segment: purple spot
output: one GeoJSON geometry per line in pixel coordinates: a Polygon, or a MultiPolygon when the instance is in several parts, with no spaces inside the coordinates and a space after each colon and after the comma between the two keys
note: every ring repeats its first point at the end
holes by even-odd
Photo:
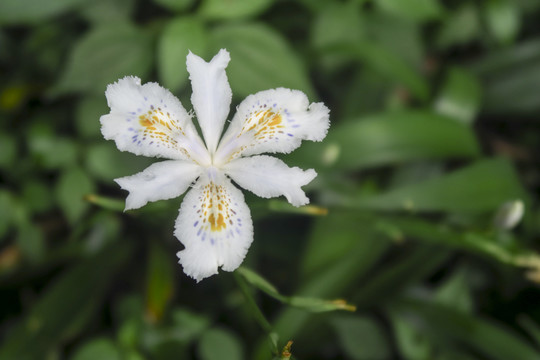
{"type": "MultiPolygon", "coordinates": [[[[197,236],[201,236],[200,235],[202,231],[202,227],[200,227],[197,233],[197,236]]],[[[204,238],[203,239],[204,241],[204,238]]]]}
{"type": "Polygon", "coordinates": [[[201,240],[204,241],[205,241],[206,235],[205,233],[204,233],[201,240]]]}
{"type": "Polygon", "coordinates": [[[240,236],[241,232],[240,234],[240,229],[239,228],[235,228],[235,229],[238,235],[239,234],[240,236]]]}
{"type": "Polygon", "coordinates": [[[153,141],[152,141],[148,144],[151,145],[155,142],[153,141]]]}
{"type": "Polygon", "coordinates": [[[293,137],[293,134],[289,133],[287,133],[288,136],[293,137]]]}
{"type": "Polygon", "coordinates": [[[301,126],[298,124],[296,124],[291,126],[294,128],[297,128],[301,126]]]}
{"type": "Polygon", "coordinates": [[[211,245],[213,246],[215,243],[215,241],[212,237],[210,240],[211,245]]]}
{"type": "Polygon", "coordinates": [[[135,112],[129,112],[129,114],[133,115],[137,115],[136,114],[135,112]]]}
{"type": "Polygon", "coordinates": [[[153,111],[154,110],[154,106],[152,105],[150,105],[150,107],[153,111]]]}
{"type": "Polygon", "coordinates": [[[277,107],[277,104],[275,103],[274,102],[273,107],[277,107]]]}
{"type": "Polygon", "coordinates": [[[148,98],[146,97],[143,98],[145,99],[143,100],[148,101],[148,98]]]}
{"type": "Polygon", "coordinates": [[[140,112],[143,110],[141,108],[137,108],[137,111],[140,112]]]}
{"type": "Polygon", "coordinates": [[[197,221],[192,225],[195,227],[198,225],[199,221],[197,221]]]}

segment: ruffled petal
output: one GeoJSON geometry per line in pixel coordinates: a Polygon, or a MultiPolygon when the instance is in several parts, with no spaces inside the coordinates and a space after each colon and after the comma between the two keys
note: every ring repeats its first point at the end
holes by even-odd
{"type": "Polygon", "coordinates": [[[128,151],[138,155],[186,160],[190,159],[198,163],[208,163],[209,155],[192,122],[190,117],[178,99],[167,90],[155,83],[147,83],[142,86],[139,78],[128,76],[108,86],[105,94],[111,111],[110,113],[101,117],[102,133],[106,139],[115,140],[117,147],[122,151],[128,151]]]}
{"type": "Polygon", "coordinates": [[[241,191],[232,185],[230,181],[222,174],[217,173],[210,176],[203,174],[193,189],[189,191],[183,200],[175,226],[175,235],[186,248],[177,254],[177,255],[185,273],[198,281],[217,273],[220,266],[226,271],[233,271],[241,264],[253,239],[253,228],[251,216],[241,191]]]}
{"type": "Polygon", "coordinates": [[[187,57],[187,69],[189,73],[192,86],[192,95],[191,100],[207,146],[211,153],[215,151],[220,136],[223,130],[224,123],[229,112],[232,94],[225,71],[230,59],[229,53],[223,49],[208,63],[190,52],[187,57]]]}
{"type": "Polygon", "coordinates": [[[322,103],[314,103],[310,105],[306,95],[300,91],[281,88],[263,91],[249,96],[240,104],[234,117],[221,142],[216,155],[221,163],[225,163],[241,155],[245,156],[267,152],[274,153],[288,153],[300,146],[302,140],[321,141],[326,135],[329,125],[329,109],[322,103]]]}
{"type": "Polygon", "coordinates": [[[239,158],[232,161],[224,166],[225,173],[233,179],[237,184],[259,196],[265,198],[276,197],[282,195],[294,206],[307,205],[309,201],[301,187],[312,181],[317,175],[313,169],[303,170],[297,167],[290,168],[282,161],[274,157],[262,155],[244,158],[239,158]]]}
{"type": "Polygon", "coordinates": [[[126,200],[126,205],[125,210],[136,209],[144,206],[147,202],[152,201],[163,200],[177,197],[184,193],[202,172],[203,168],[191,162],[179,160],[169,160],[156,163],[150,166],[140,173],[131,176],[115,179],[121,188],[130,192],[126,200]]]}

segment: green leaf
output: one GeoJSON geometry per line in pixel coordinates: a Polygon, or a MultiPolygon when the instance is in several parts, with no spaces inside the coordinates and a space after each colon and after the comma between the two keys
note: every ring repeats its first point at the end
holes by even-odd
{"type": "Polygon", "coordinates": [[[65,69],[59,81],[51,91],[52,96],[73,91],[91,92],[102,95],[108,84],[112,83],[125,76],[130,75],[144,78],[151,68],[153,57],[153,52],[148,34],[130,24],[120,22],[118,23],[106,23],[90,31],[74,46],[70,55],[65,69]]]}
{"type": "Polygon", "coordinates": [[[100,117],[110,112],[109,107],[108,109],[106,98],[102,94],[99,96],[91,96],[83,98],[77,105],[75,117],[75,123],[78,134],[82,137],[87,138],[101,138],[100,126],[100,117]]]}
{"type": "Polygon", "coordinates": [[[84,171],[78,168],[72,168],[65,171],[61,176],[56,186],[56,194],[57,200],[67,219],[72,223],[76,222],[86,211],[88,207],[88,203],[84,201],[84,197],[94,191],[94,183],[84,171]]]}
{"type": "Polygon", "coordinates": [[[198,345],[198,352],[201,360],[239,360],[244,359],[242,343],[235,334],[227,330],[219,328],[212,328],[204,333],[201,338],[198,345]]]}
{"type": "Polygon", "coordinates": [[[97,338],[89,341],[77,349],[71,360],[121,360],[122,358],[119,350],[115,344],[110,340],[106,338],[97,338]]]}
{"type": "Polygon", "coordinates": [[[251,18],[261,13],[265,10],[272,4],[274,0],[230,0],[226,1],[220,0],[203,0],[199,13],[206,18],[216,20],[246,18],[251,18]]]}
{"type": "Polygon", "coordinates": [[[270,296],[282,302],[289,304],[289,305],[313,312],[323,312],[339,310],[355,311],[355,306],[347,304],[345,301],[340,299],[336,300],[327,300],[316,298],[296,296],[285,296],[280,294],[276,288],[265,279],[256,273],[244,267],[240,267],[235,271],[243,276],[245,280],[253,286],[256,287],[270,296]]]}
{"type": "Polygon", "coordinates": [[[480,83],[476,77],[461,68],[449,68],[445,82],[434,103],[434,107],[437,112],[460,121],[466,124],[472,124],[480,109],[481,91],[480,83]]]}
{"type": "Polygon", "coordinates": [[[86,259],[65,272],[51,285],[42,294],[40,298],[31,308],[28,315],[7,334],[0,349],[0,360],[25,359],[41,359],[44,355],[64,341],[76,335],[88,326],[88,322],[93,318],[107,289],[117,270],[130,254],[131,250],[130,244],[122,242],[106,249],[92,258],[86,259]]]}
{"type": "Polygon", "coordinates": [[[154,2],[172,11],[178,12],[180,11],[187,10],[194,2],[194,0],[154,0],[154,2]]]}
{"type": "Polygon", "coordinates": [[[328,135],[322,144],[305,142],[298,150],[286,157],[292,162],[322,170],[326,168],[351,169],[359,169],[423,159],[436,159],[474,157],[479,154],[479,146],[471,129],[449,118],[425,111],[407,111],[405,112],[390,112],[369,116],[345,123],[331,128],[328,135]]]}
{"type": "Polygon", "coordinates": [[[502,242],[493,235],[470,231],[466,232],[459,232],[447,226],[436,225],[417,218],[402,218],[396,217],[391,220],[392,224],[402,232],[404,236],[431,243],[435,243],[455,249],[465,250],[480,254],[505,264],[513,266],[529,268],[530,272],[527,274],[533,281],[537,281],[540,277],[540,256],[524,247],[523,244],[511,239],[506,239],[502,242]]]}
{"type": "Polygon", "coordinates": [[[540,40],[529,40],[518,45],[492,52],[481,58],[472,64],[471,69],[482,81],[485,91],[484,111],[488,113],[512,113],[512,117],[516,118],[516,113],[527,113],[540,111],[540,104],[535,94],[536,87],[540,81],[540,40]]]}
{"type": "Polygon", "coordinates": [[[397,54],[376,42],[370,41],[362,41],[355,44],[338,44],[334,46],[330,46],[326,50],[331,53],[347,55],[356,59],[373,70],[383,75],[390,80],[404,87],[421,100],[427,100],[429,93],[429,85],[426,79],[419,74],[419,70],[412,67],[397,54]]]}
{"type": "Polygon", "coordinates": [[[430,179],[421,183],[404,186],[379,195],[365,196],[359,199],[347,200],[348,204],[354,207],[384,210],[435,211],[478,213],[488,211],[494,211],[502,204],[510,200],[523,197],[524,191],[515,171],[509,162],[503,159],[495,159],[480,161],[467,167],[438,178],[430,179]]]}
{"type": "Polygon", "coordinates": [[[86,154],[86,165],[90,173],[97,178],[109,182],[115,178],[132,175],[142,170],[151,164],[152,160],[148,158],[133,155],[133,154],[119,151],[112,142],[107,142],[94,145],[88,148],[86,154]]]}
{"type": "Polygon", "coordinates": [[[65,0],[45,1],[45,2],[38,0],[2,0],[0,3],[0,24],[12,25],[19,24],[33,23],[53,17],[75,8],[87,0],[65,0]]]}
{"type": "Polygon", "coordinates": [[[178,330],[181,330],[186,341],[187,342],[191,341],[197,338],[209,327],[210,321],[207,316],[195,313],[190,311],[186,309],[176,309],[172,311],[172,317],[174,325],[178,330]]]}
{"type": "Polygon", "coordinates": [[[84,6],[81,7],[80,12],[87,20],[95,24],[98,24],[110,22],[116,22],[127,21],[133,14],[135,7],[135,0],[93,0],[91,1],[87,1],[84,6]]]}
{"type": "Polygon", "coordinates": [[[413,300],[399,300],[392,308],[399,312],[404,319],[428,336],[443,344],[453,343],[452,347],[462,347],[471,349],[476,353],[494,360],[505,360],[517,357],[521,360],[536,359],[540,357],[540,352],[535,349],[526,341],[507,328],[490,320],[477,317],[454,310],[445,306],[437,305],[427,301],[413,300]]]}
{"type": "Polygon", "coordinates": [[[425,71],[426,51],[423,37],[422,28],[420,24],[385,13],[374,12],[364,18],[364,25],[367,38],[371,39],[379,45],[398,57],[411,66],[422,75],[425,71]]]}
{"type": "Polygon", "coordinates": [[[175,287],[173,267],[170,258],[169,253],[156,243],[152,242],[150,246],[149,257],[147,269],[146,297],[147,313],[151,321],[156,322],[161,320],[172,297],[175,287]]]}
{"type": "Polygon", "coordinates": [[[329,69],[333,69],[342,65],[342,63],[348,59],[338,54],[333,54],[324,52],[324,48],[337,44],[347,43],[348,44],[353,44],[361,40],[364,34],[362,26],[362,18],[357,6],[354,2],[345,3],[337,2],[330,2],[322,11],[318,11],[311,30],[311,42],[314,48],[318,49],[321,54],[321,62],[329,69]]]}
{"type": "Polygon", "coordinates": [[[444,49],[457,45],[463,45],[471,42],[479,37],[481,33],[481,27],[477,9],[473,3],[463,3],[465,4],[447,16],[438,33],[437,32],[436,43],[437,47],[444,49]]]}
{"type": "Polygon", "coordinates": [[[444,10],[440,3],[436,0],[376,0],[375,2],[381,10],[391,13],[404,18],[419,22],[436,19],[442,15],[444,10]]]}
{"type": "Polygon", "coordinates": [[[39,181],[35,180],[30,180],[24,183],[22,191],[22,198],[25,205],[30,212],[43,213],[51,209],[54,203],[53,197],[50,190],[49,186],[44,182],[39,181]]]}
{"type": "Polygon", "coordinates": [[[502,44],[507,44],[512,42],[516,37],[520,29],[521,21],[518,7],[514,1],[504,0],[488,0],[484,6],[486,21],[489,29],[497,41],[502,44]]]}
{"type": "Polygon", "coordinates": [[[3,214],[0,217],[0,239],[2,239],[4,235],[9,229],[15,219],[13,215],[14,201],[12,194],[10,192],[0,188],[0,214],[3,214]]]}
{"type": "Polygon", "coordinates": [[[204,24],[199,18],[188,16],[183,16],[171,20],[165,27],[159,39],[157,52],[158,68],[158,73],[161,84],[168,89],[175,90],[182,88],[187,83],[188,77],[187,69],[185,65],[188,52],[190,51],[199,56],[204,57],[208,54],[208,35],[204,24]]]}
{"type": "Polygon", "coordinates": [[[409,286],[431,275],[450,257],[451,253],[440,247],[424,245],[407,249],[406,255],[397,260],[393,261],[392,265],[384,269],[380,270],[373,276],[368,279],[363,284],[356,292],[353,300],[360,308],[377,305],[390,300],[409,286]]]}
{"type": "Polygon", "coordinates": [[[390,346],[382,328],[376,322],[369,318],[359,316],[349,315],[347,316],[333,316],[330,320],[338,336],[339,341],[344,351],[350,359],[361,360],[381,360],[390,358],[390,346]]]}
{"type": "Polygon", "coordinates": [[[315,100],[315,93],[307,75],[307,72],[301,60],[283,37],[273,29],[258,23],[250,23],[248,24],[231,24],[214,28],[211,34],[216,47],[215,51],[222,47],[227,49],[231,55],[231,61],[228,66],[227,72],[234,96],[241,98],[262,90],[266,90],[271,88],[282,87],[301,90],[306,93],[310,100],[315,100]]]}
{"type": "Polygon", "coordinates": [[[469,277],[465,269],[462,268],[457,271],[438,288],[435,297],[437,303],[450,307],[465,313],[471,313],[473,309],[473,299],[467,280],[469,277]]]}
{"type": "Polygon", "coordinates": [[[78,150],[77,146],[74,140],[66,137],[58,137],[54,135],[49,123],[34,123],[27,133],[28,139],[28,146],[31,153],[36,159],[40,165],[48,169],[55,169],[73,166],[76,162],[78,150]]]}
{"type": "Polygon", "coordinates": [[[17,144],[16,140],[14,136],[8,133],[0,132],[0,169],[8,169],[13,163],[17,156],[17,144]]]}
{"type": "Polygon", "coordinates": [[[404,320],[390,312],[390,318],[399,351],[403,358],[409,360],[431,360],[432,345],[426,337],[422,335],[423,334],[404,320]]]}
{"type": "MultiPolygon", "coordinates": [[[[330,263],[305,277],[300,288],[296,292],[297,296],[316,298],[329,298],[336,297],[346,289],[349,285],[362,278],[381,257],[391,244],[388,239],[373,232],[372,219],[364,220],[360,218],[348,223],[345,227],[332,227],[337,240],[340,236],[348,236],[352,246],[336,261],[330,263]]],[[[284,339],[292,339],[298,336],[310,317],[310,313],[299,309],[290,308],[283,311],[277,318],[275,322],[275,331],[284,339]]],[[[323,241],[329,242],[327,232],[313,232],[311,241],[319,244],[323,241]]],[[[318,221],[322,221],[327,218],[319,218],[318,221]]],[[[336,214],[337,218],[343,214],[336,214]]],[[[329,217],[335,213],[331,212],[329,217]]]]}
{"type": "Polygon", "coordinates": [[[34,224],[28,221],[25,221],[18,225],[18,232],[16,242],[21,251],[26,258],[32,262],[37,262],[44,259],[45,251],[45,241],[44,236],[41,229],[34,224]]]}

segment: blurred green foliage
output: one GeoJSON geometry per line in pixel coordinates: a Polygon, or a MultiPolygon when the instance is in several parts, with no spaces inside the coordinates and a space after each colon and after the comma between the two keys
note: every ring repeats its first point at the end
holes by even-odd
{"type": "Polygon", "coordinates": [[[540,359],[540,258],[537,254],[540,218],[537,196],[540,185],[540,124],[540,0],[139,0],[0,0],[0,212],[1,360],[174,359],[272,359],[292,339],[293,359],[415,360],[488,359],[540,359]],[[219,48],[228,48],[232,59],[227,70],[234,96],[233,107],[250,93],[278,86],[303,90],[312,101],[323,101],[331,110],[331,130],[323,143],[310,143],[283,157],[291,165],[316,168],[320,175],[307,188],[314,206],[296,209],[280,199],[268,201],[246,194],[255,222],[255,239],[243,266],[236,274],[222,273],[197,284],[183,274],[174,254],[182,247],[171,233],[181,199],[162,201],[128,213],[121,213],[124,196],[112,179],[142,171],[152,160],[120,152],[100,135],[99,116],[108,112],[104,91],[106,85],[128,74],[169,87],[188,106],[191,91],[184,60],[189,50],[209,60],[219,48]],[[524,204],[523,220],[511,229],[508,212],[510,200],[524,204]],[[357,312],[320,312],[355,307],[357,312]]]}

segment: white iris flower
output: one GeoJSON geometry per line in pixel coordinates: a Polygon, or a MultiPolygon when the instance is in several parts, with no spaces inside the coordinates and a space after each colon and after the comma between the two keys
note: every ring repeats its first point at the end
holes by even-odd
{"type": "Polygon", "coordinates": [[[247,97],[237,108],[237,112],[220,140],[229,110],[232,95],[225,71],[230,58],[229,53],[223,49],[208,62],[191,53],[187,57],[187,66],[193,90],[191,100],[204,140],[200,137],[192,121],[192,115],[186,111],[178,99],[167,90],[155,83],[142,84],[138,77],[126,77],[108,86],[105,94],[111,111],[100,118],[104,138],[115,140],[118,149],[140,155],[170,159],[152,165],[140,173],[114,180],[129,193],[125,210],[140,208],[148,202],[178,197],[191,187],[181,205],[174,234],[186,248],[177,254],[185,273],[198,281],[217,273],[219,267],[231,272],[240,266],[253,239],[253,228],[251,216],[241,191],[232,185],[231,181],[261,197],[268,198],[284,195],[293,206],[306,205],[309,201],[301,187],[315,178],[316,173],[312,168],[305,171],[297,167],[291,168],[277,158],[258,154],[265,153],[288,153],[300,146],[302,140],[321,141],[326,135],[329,124],[329,109],[321,103],[310,104],[305,94],[300,91],[281,88],[263,91],[247,97]]]}

